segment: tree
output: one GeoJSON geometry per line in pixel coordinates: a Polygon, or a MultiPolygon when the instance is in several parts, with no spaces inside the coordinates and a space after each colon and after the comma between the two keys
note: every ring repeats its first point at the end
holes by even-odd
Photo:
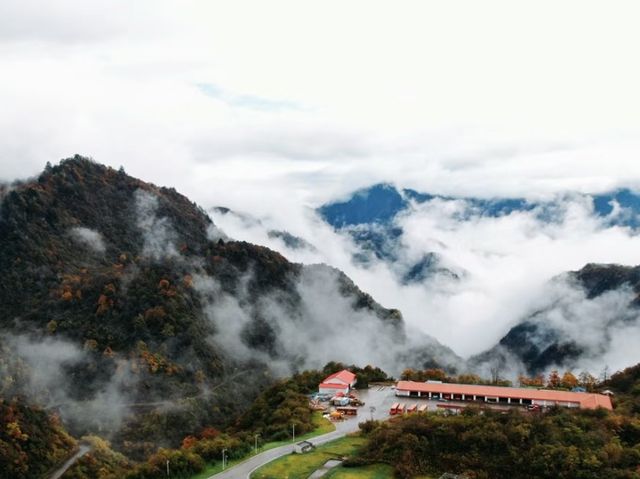
{"type": "Polygon", "coordinates": [[[424,372],[424,379],[427,380],[432,380],[445,381],[447,378],[446,372],[442,369],[438,368],[429,368],[431,369],[426,369],[424,372]]]}
{"type": "Polygon", "coordinates": [[[579,374],[579,385],[586,389],[588,391],[592,391],[597,383],[597,379],[587,371],[584,371],[579,374]]]}
{"type": "Polygon", "coordinates": [[[561,379],[561,386],[568,389],[572,389],[578,386],[578,379],[570,372],[572,371],[566,371],[563,375],[561,379]]]}
{"type": "Polygon", "coordinates": [[[497,384],[500,380],[500,376],[502,368],[502,366],[499,360],[495,360],[490,369],[491,376],[491,380],[492,384],[497,384]]]}
{"type": "Polygon", "coordinates": [[[401,380],[405,380],[410,381],[415,379],[416,375],[416,371],[410,368],[407,368],[402,371],[401,376],[401,380]]]}
{"type": "Polygon", "coordinates": [[[547,385],[547,387],[552,388],[556,388],[560,387],[561,381],[561,379],[559,374],[557,370],[552,370],[549,374],[547,385]]]}
{"type": "Polygon", "coordinates": [[[481,384],[482,380],[478,375],[474,374],[462,374],[457,377],[457,382],[461,384],[481,384]]]}

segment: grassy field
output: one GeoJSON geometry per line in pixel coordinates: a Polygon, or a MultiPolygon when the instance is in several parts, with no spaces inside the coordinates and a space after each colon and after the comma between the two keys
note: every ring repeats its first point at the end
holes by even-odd
{"type": "Polygon", "coordinates": [[[365,439],[358,436],[348,436],[320,446],[312,452],[300,455],[298,454],[291,454],[278,459],[262,467],[252,474],[252,479],[305,479],[314,471],[320,467],[329,459],[338,458],[352,454],[365,443],[365,439]]]}
{"type": "MultiPolygon", "coordinates": [[[[296,438],[296,442],[331,432],[335,430],[335,425],[322,417],[322,413],[318,411],[313,413],[313,420],[316,427],[314,430],[306,434],[296,438]]],[[[222,471],[222,466],[221,461],[216,462],[216,463],[208,465],[203,472],[193,475],[191,479],[205,479],[212,475],[216,474],[222,471]]],[[[275,441],[266,443],[260,446],[259,452],[261,452],[291,443],[290,439],[283,441],[275,441]]],[[[229,460],[227,467],[228,468],[243,462],[253,456],[253,453],[248,456],[235,460],[229,460]]]]}
{"type": "MultiPolygon", "coordinates": [[[[384,464],[372,464],[374,465],[352,468],[338,467],[332,470],[326,475],[324,479],[390,479],[394,477],[392,467],[384,464]]],[[[426,476],[419,476],[414,479],[433,479],[433,478],[426,476]]]]}
{"type": "Polygon", "coordinates": [[[386,479],[393,478],[393,470],[391,466],[380,464],[374,464],[374,465],[352,468],[338,467],[330,471],[325,477],[327,479],[386,479]]]}

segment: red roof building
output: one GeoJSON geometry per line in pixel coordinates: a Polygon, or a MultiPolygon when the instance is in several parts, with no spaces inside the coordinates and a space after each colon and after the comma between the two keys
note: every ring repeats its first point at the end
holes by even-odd
{"type": "Polygon", "coordinates": [[[319,386],[319,393],[335,394],[339,392],[346,394],[354,387],[357,381],[355,374],[347,370],[342,370],[342,371],[332,374],[325,378],[319,386]]]}
{"type": "Polygon", "coordinates": [[[554,405],[587,409],[595,409],[599,407],[611,410],[612,406],[611,399],[607,396],[599,394],[538,389],[456,384],[433,382],[398,381],[396,388],[396,396],[438,398],[457,401],[480,401],[490,403],[550,406],[554,405]]]}

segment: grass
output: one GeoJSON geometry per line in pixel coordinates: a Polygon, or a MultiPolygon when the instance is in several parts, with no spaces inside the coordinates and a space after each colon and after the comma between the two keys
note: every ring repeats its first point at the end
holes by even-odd
{"type": "MultiPolygon", "coordinates": [[[[350,468],[341,467],[337,467],[330,471],[323,479],[389,479],[394,477],[393,470],[391,466],[384,464],[374,464],[366,466],[350,468]]],[[[433,479],[431,476],[418,476],[414,479],[433,479]]]]}
{"type": "Polygon", "coordinates": [[[383,464],[373,464],[373,465],[351,468],[337,467],[329,472],[325,477],[327,479],[384,479],[393,478],[393,467],[383,464]]]}
{"type": "MultiPolygon", "coordinates": [[[[296,442],[311,438],[331,432],[335,431],[335,425],[331,422],[322,417],[322,412],[317,411],[313,413],[313,422],[316,427],[313,431],[296,438],[296,442]]],[[[191,479],[205,479],[222,471],[222,463],[219,461],[209,465],[201,472],[191,477],[191,479]]],[[[263,452],[275,448],[288,444],[291,444],[292,440],[285,440],[281,441],[274,441],[266,443],[260,446],[259,452],[263,452]]],[[[226,470],[249,459],[254,455],[253,452],[245,457],[228,461],[226,470]]]]}
{"type": "Polygon", "coordinates": [[[251,479],[305,479],[328,460],[353,454],[365,443],[365,439],[358,436],[348,436],[320,446],[312,452],[304,454],[289,454],[273,461],[263,466],[253,473],[251,479]]]}

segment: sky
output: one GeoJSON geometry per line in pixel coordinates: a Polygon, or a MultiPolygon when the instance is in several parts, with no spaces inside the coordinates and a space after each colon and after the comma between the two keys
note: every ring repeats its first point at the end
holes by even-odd
{"type": "MultiPolygon", "coordinates": [[[[325,238],[322,259],[342,268],[387,305],[424,305],[424,295],[405,301],[412,291],[386,288],[381,276],[358,270],[349,262],[349,243],[309,220],[309,209],[381,180],[429,192],[459,196],[548,198],[568,191],[601,192],[620,186],[640,187],[640,63],[636,61],[640,32],[636,25],[640,7],[636,1],[447,1],[261,1],[71,0],[2,0],[0,12],[0,179],[7,181],[36,175],[46,164],[79,153],[156,184],[172,186],[206,208],[219,204],[252,214],[301,235],[325,238]]],[[[541,229],[524,217],[515,222],[495,225],[457,226],[430,236],[467,246],[453,257],[465,261],[479,230],[483,252],[496,233],[489,226],[502,226],[504,248],[494,254],[518,264],[522,290],[527,267],[542,261],[537,245],[560,245],[544,251],[549,263],[534,280],[540,284],[564,268],[576,267],[590,259],[634,262],[636,242],[626,231],[602,231],[588,221],[564,225],[564,234],[541,229]],[[524,248],[513,250],[510,240],[527,241],[524,248]],[[581,243],[579,233],[586,231],[589,239],[581,243]]],[[[406,223],[415,248],[424,241],[419,220],[421,212],[406,223]]],[[[516,297],[494,298],[485,319],[495,322],[497,305],[520,304],[516,297]]],[[[435,336],[454,342],[461,324],[453,322],[435,336]]],[[[478,304],[463,302],[456,306],[431,305],[434,311],[453,307],[446,317],[478,304]]],[[[493,340],[513,318],[499,321],[490,336],[493,340]]],[[[462,353],[482,348],[461,342],[453,345],[462,353]]],[[[245,229],[236,234],[255,240],[245,229]]],[[[488,272],[496,263],[479,264],[488,272]]]]}

